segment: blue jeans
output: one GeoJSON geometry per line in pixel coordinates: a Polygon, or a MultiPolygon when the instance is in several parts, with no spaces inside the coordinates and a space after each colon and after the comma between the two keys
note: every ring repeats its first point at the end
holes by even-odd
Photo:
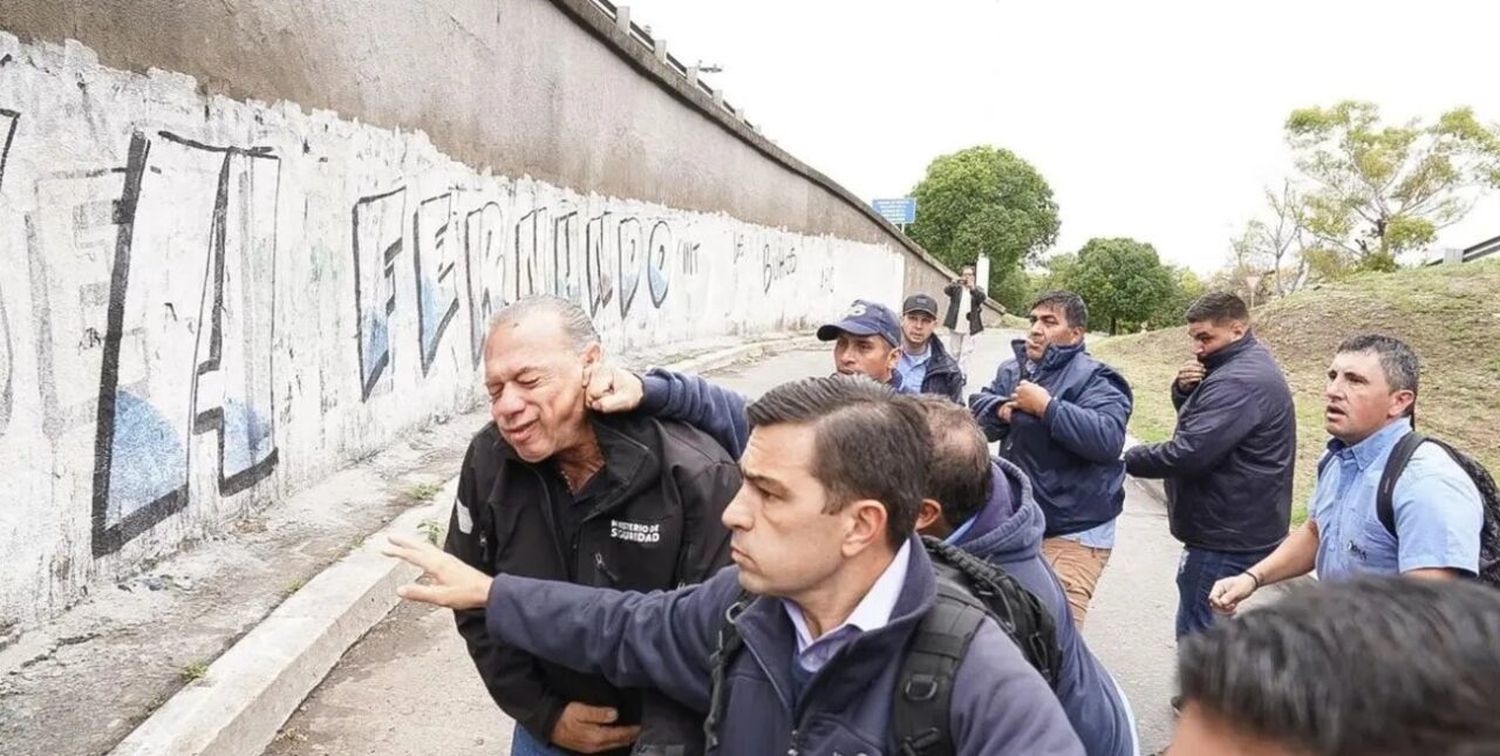
{"type": "Polygon", "coordinates": [[[514,726],[510,756],[562,756],[561,752],[549,747],[547,743],[538,741],[526,730],[518,724],[514,726]]]}
{"type": "Polygon", "coordinates": [[[1213,551],[1188,546],[1184,548],[1177,575],[1179,602],[1176,618],[1176,638],[1180,639],[1187,635],[1207,629],[1214,621],[1215,615],[1209,604],[1208,599],[1213,586],[1218,580],[1242,573],[1268,555],[1273,549],[1256,552],[1237,553],[1213,551]]]}

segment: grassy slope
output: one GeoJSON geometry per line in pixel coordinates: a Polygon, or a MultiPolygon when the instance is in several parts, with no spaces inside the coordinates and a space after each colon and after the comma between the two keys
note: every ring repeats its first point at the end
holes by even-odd
{"type": "MultiPolygon", "coordinates": [[[[1338,343],[1347,336],[1370,331],[1391,334],[1410,343],[1423,361],[1417,425],[1426,432],[1449,440],[1478,457],[1491,471],[1500,471],[1500,264],[1499,260],[1357,277],[1313,291],[1300,292],[1259,309],[1255,315],[1257,333],[1278,359],[1294,392],[1299,422],[1299,449],[1294,517],[1300,523],[1326,437],[1322,421],[1322,394],[1327,366],[1338,343]]],[[[1121,369],[1137,393],[1131,433],[1148,442],[1169,438],[1176,420],[1167,389],[1181,363],[1191,355],[1183,327],[1147,333],[1106,339],[1090,347],[1095,356],[1121,369]]]]}

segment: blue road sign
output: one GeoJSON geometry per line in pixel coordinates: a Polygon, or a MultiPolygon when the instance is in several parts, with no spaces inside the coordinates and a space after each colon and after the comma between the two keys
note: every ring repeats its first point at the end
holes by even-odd
{"type": "Polygon", "coordinates": [[[906,198],[884,199],[876,199],[872,201],[873,209],[879,214],[893,224],[909,224],[915,222],[916,208],[915,198],[907,197],[906,198]]]}

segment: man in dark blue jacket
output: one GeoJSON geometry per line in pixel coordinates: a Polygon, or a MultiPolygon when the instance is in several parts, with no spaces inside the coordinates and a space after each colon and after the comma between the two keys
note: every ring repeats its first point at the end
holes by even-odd
{"type": "Polygon", "coordinates": [[[936,323],[937,302],[930,296],[918,293],[908,297],[903,306],[901,353],[896,368],[903,385],[916,387],[921,393],[939,395],[961,404],[965,377],[957,362],[934,334],[936,323]]]}
{"type": "Polygon", "coordinates": [[[1079,295],[1059,290],[1041,295],[1031,307],[1028,338],[1012,342],[1016,358],[1001,364],[992,385],[969,397],[969,407],[990,441],[1001,441],[1000,455],[1017,465],[1030,478],[1047,523],[1042,551],[1064,584],[1077,626],[1082,628],[1090,600],[1114,545],[1116,519],[1123,509],[1125,469],[1120,457],[1134,400],[1130,387],[1119,374],[1087,353],[1084,342],[1088,310],[1079,295]]]}
{"type": "Polygon", "coordinates": [[[965,409],[931,397],[920,397],[933,438],[933,456],[917,528],[922,534],[938,537],[1001,568],[1037,597],[1054,618],[1061,661],[1059,678],[1054,687],[1060,703],[1090,756],[1130,756],[1138,751],[1135,724],[1127,700],[1107,670],[1090,651],[1075,625],[1062,585],[1041,554],[1044,519],[1026,475],[1008,460],[991,458],[980,429],[965,409]]]}
{"type": "MultiPolygon", "coordinates": [[[[747,408],[753,428],[740,462],[744,485],[723,516],[732,533],[733,566],[702,584],[668,592],[624,593],[504,575],[491,578],[416,539],[393,538],[393,554],[423,568],[432,582],[401,587],[401,596],[459,609],[485,608],[490,635],[533,654],[604,676],[619,685],[654,687],[698,712],[718,711],[715,754],[768,754],[903,753],[916,747],[912,740],[897,742],[891,717],[900,661],[917,627],[937,600],[933,568],[913,529],[929,454],[925,419],[915,404],[864,378],[834,376],[781,385],[747,408]],[[718,675],[713,657],[726,621],[733,622],[744,645],[718,675]]],[[[945,733],[957,754],[1035,756],[1084,752],[1048,686],[996,623],[984,619],[954,672],[945,733]]]]}
{"type": "Polygon", "coordinates": [[[1248,569],[1272,552],[1288,533],[1296,444],[1295,412],[1288,384],[1270,352],[1251,334],[1246,304],[1234,294],[1215,292],[1204,295],[1187,310],[1188,332],[1193,340],[1195,359],[1181,370],[1170,391],[1179,416],[1173,437],[1168,442],[1133,447],[1125,455],[1126,468],[1135,477],[1164,479],[1172,534],[1186,546],[1177,579],[1179,594],[1176,632],[1178,638],[1208,628],[1214,615],[1208,599],[1215,582],[1248,569]]]}

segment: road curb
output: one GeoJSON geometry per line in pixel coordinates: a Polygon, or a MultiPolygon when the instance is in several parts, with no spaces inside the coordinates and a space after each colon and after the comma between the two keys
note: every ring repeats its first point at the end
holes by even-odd
{"type": "MultiPolygon", "coordinates": [[[[410,508],[385,528],[367,538],[362,545],[312,578],[212,663],[201,678],[183,687],[111,751],[112,756],[195,756],[199,754],[256,756],[264,751],[293,712],[341,659],[343,654],[399,603],[394,588],[417,577],[417,569],[379,553],[390,535],[399,534],[420,538],[419,527],[426,520],[446,521],[447,510],[456,495],[456,475],[445,483],[433,503],[410,508]]],[[[816,343],[806,334],[788,334],[783,337],[740,344],[664,365],[672,370],[700,373],[816,343]]]]}

